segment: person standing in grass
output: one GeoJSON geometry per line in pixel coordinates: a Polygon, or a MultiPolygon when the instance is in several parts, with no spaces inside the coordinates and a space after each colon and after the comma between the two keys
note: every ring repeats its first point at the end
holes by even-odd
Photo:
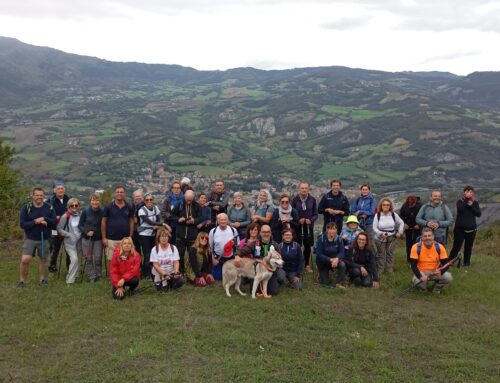
{"type": "Polygon", "coordinates": [[[228,203],[230,195],[225,189],[224,181],[221,178],[215,181],[215,187],[210,194],[209,201],[209,205],[212,211],[212,222],[217,222],[217,215],[223,213],[227,212],[228,203]]]}
{"type": "Polygon", "coordinates": [[[424,290],[427,288],[427,282],[431,280],[435,282],[431,289],[435,293],[440,293],[444,286],[452,282],[453,278],[447,267],[442,270],[437,270],[448,262],[448,257],[444,246],[436,241],[434,235],[433,231],[430,227],[426,227],[422,230],[421,241],[412,246],[410,258],[410,263],[414,274],[412,280],[413,285],[424,290]]]}
{"type": "Polygon", "coordinates": [[[326,225],[331,222],[335,223],[336,227],[339,231],[342,229],[344,217],[348,216],[350,211],[350,207],[348,199],[341,191],[341,180],[335,179],[330,182],[331,190],[322,197],[318,206],[318,213],[324,215],[323,233],[326,231],[326,225]]]}
{"type": "Polygon", "coordinates": [[[481,209],[475,197],[475,192],[473,186],[466,186],[463,191],[463,194],[457,202],[457,214],[454,232],[454,237],[453,246],[450,255],[450,259],[454,259],[458,254],[465,240],[464,251],[464,266],[466,267],[470,266],[470,261],[472,253],[473,244],[475,239],[477,229],[476,218],[481,216],[481,209]]]}
{"type": "Polygon", "coordinates": [[[140,274],[141,256],[134,248],[132,236],[123,238],[115,247],[110,265],[110,278],[112,286],[112,295],[115,300],[123,300],[125,297],[126,288],[127,286],[129,295],[132,295],[134,290],[138,287],[139,283],[140,274]]]}
{"type": "Polygon", "coordinates": [[[346,270],[345,259],[345,250],[343,240],[338,234],[337,226],[333,221],[326,224],[326,231],[318,236],[315,247],[316,251],[316,259],[319,275],[319,283],[323,286],[330,286],[330,271],[335,271],[337,272],[335,288],[346,288],[343,284],[346,270]]]}
{"type": "Polygon", "coordinates": [[[39,263],[40,286],[48,285],[47,274],[47,265],[48,241],[51,237],[52,228],[55,228],[56,222],[56,215],[53,207],[49,204],[44,202],[44,192],[42,188],[33,188],[31,197],[32,201],[21,207],[20,214],[20,225],[24,232],[25,237],[23,242],[22,255],[20,267],[20,280],[18,284],[19,289],[25,287],[29,269],[29,265],[33,257],[38,253],[39,263]]]}
{"type": "Polygon", "coordinates": [[[364,232],[360,232],[353,241],[353,245],[347,252],[345,260],[349,277],[351,281],[355,286],[379,288],[380,287],[375,256],[370,247],[369,237],[367,233],[364,232]]]}
{"type": "Polygon", "coordinates": [[[146,193],[144,197],[144,205],[137,211],[138,221],[137,231],[142,252],[141,276],[144,278],[151,278],[151,271],[150,256],[151,250],[155,244],[156,232],[159,227],[166,227],[168,231],[171,228],[165,223],[161,224],[160,209],[154,202],[153,194],[146,193]]]}
{"type": "Polygon", "coordinates": [[[371,192],[371,188],[369,184],[366,183],[362,185],[361,184],[360,189],[361,195],[352,202],[351,209],[351,214],[357,217],[359,222],[359,227],[368,234],[369,238],[373,240],[373,222],[375,211],[376,205],[377,207],[376,201],[371,192]]]}
{"type": "Polygon", "coordinates": [[[132,206],[134,210],[134,232],[133,236],[134,246],[141,255],[143,256],[142,252],[142,248],[139,239],[138,227],[139,219],[138,214],[139,210],[145,205],[144,198],[144,193],[142,189],[137,189],[132,194],[132,206]]]}
{"type": "Polygon", "coordinates": [[[406,242],[406,249],[407,261],[410,262],[410,257],[411,249],[413,245],[417,240],[420,234],[420,227],[416,221],[416,217],[421,207],[420,198],[410,195],[402,206],[400,210],[400,215],[404,223],[404,230],[406,242]]]}
{"type": "Polygon", "coordinates": [[[427,227],[431,228],[434,232],[435,240],[446,246],[448,229],[453,226],[454,220],[453,216],[450,210],[442,201],[441,193],[438,189],[431,192],[431,197],[430,201],[422,206],[417,215],[416,220],[417,224],[422,228],[427,227]]]}
{"type": "Polygon", "coordinates": [[[392,201],[388,198],[383,198],[379,203],[378,208],[378,212],[375,216],[373,223],[374,237],[376,252],[378,275],[382,274],[386,270],[390,273],[394,273],[394,260],[393,253],[396,243],[396,239],[400,237],[403,233],[404,227],[404,223],[401,219],[398,214],[394,212],[394,207],[392,201]]]}
{"type": "Polygon", "coordinates": [[[163,201],[161,211],[161,215],[162,221],[170,226],[172,231],[172,235],[170,239],[171,243],[175,245],[176,238],[177,220],[172,218],[171,213],[176,203],[183,200],[184,194],[181,190],[181,185],[178,181],[174,181],[171,185],[170,190],[163,201]]]}
{"type": "Polygon", "coordinates": [[[102,242],[106,249],[106,254],[108,262],[112,259],[115,246],[125,237],[133,237],[135,223],[134,220],[134,208],[125,201],[125,188],[122,186],[116,186],[114,194],[114,200],[104,208],[103,217],[101,224],[102,242]]]}
{"type": "Polygon", "coordinates": [[[82,211],[79,222],[79,229],[82,234],[82,246],[83,254],[86,258],[86,272],[90,283],[97,282],[102,276],[101,258],[102,252],[102,244],[101,225],[103,214],[103,210],[100,205],[100,195],[95,193],[90,196],[90,206],[82,211]]]}
{"type": "Polygon", "coordinates": [[[80,216],[80,201],[76,198],[69,198],[67,206],[68,210],[61,218],[57,226],[58,234],[64,237],[64,245],[70,259],[70,263],[66,280],[67,285],[72,285],[75,281],[79,271],[81,259],[81,233],[79,228],[80,216]]]}
{"type": "Polygon", "coordinates": [[[273,203],[271,194],[267,189],[262,189],[259,193],[256,204],[252,210],[251,218],[253,222],[260,224],[258,225],[270,224],[270,223],[275,207],[273,203]]]}
{"type": "Polygon", "coordinates": [[[176,245],[180,259],[180,271],[183,275],[185,272],[185,254],[186,250],[189,250],[194,243],[198,234],[198,230],[197,226],[201,221],[201,206],[194,200],[195,196],[194,191],[190,190],[187,190],[182,201],[176,203],[171,212],[171,217],[172,221],[176,222],[177,227],[176,232],[177,237],[176,241],[176,245]]]}
{"type": "Polygon", "coordinates": [[[199,196],[197,201],[201,208],[201,220],[197,227],[199,231],[203,231],[207,233],[214,227],[213,223],[211,219],[211,210],[208,204],[208,200],[207,196],[205,192],[200,192],[199,196]]]}
{"type": "Polygon", "coordinates": [[[238,231],[239,238],[241,239],[245,238],[246,234],[246,228],[251,222],[251,214],[249,209],[244,205],[243,200],[243,196],[241,192],[235,192],[233,195],[234,202],[232,206],[228,210],[229,224],[238,231]]]}
{"type": "Polygon", "coordinates": [[[306,182],[301,182],[298,187],[298,194],[293,199],[291,205],[294,209],[296,209],[299,215],[299,222],[300,226],[297,231],[297,237],[298,243],[304,248],[303,253],[305,264],[305,271],[309,273],[313,271],[310,265],[311,250],[314,245],[314,225],[318,217],[318,211],[316,199],[309,194],[309,184],[306,182]]]}
{"type": "Polygon", "coordinates": [[[293,208],[290,204],[290,198],[288,194],[282,194],[280,197],[280,204],[278,209],[274,210],[270,225],[272,228],[273,233],[273,237],[277,242],[281,242],[282,240],[281,234],[284,229],[293,229],[294,231],[298,230],[299,226],[299,216],[297,210],[293,208]]]}
{"type": "MultiPolygon", "coordinates": [[[[52,186],[53,188],[53,195],[46,201],[51,205],[55,212],[57,221],[55,226],[67,211],[67,205],[69,198],[65,193],[66,191],[64,183],[61,181],[54,181],[52,186]]],[[[50,239],[48,238],[50,245],[50,259],[49,272],[54,273],[58,272],[57,266],[57,262],[60,251],[63,244],[64,238],[58,234],[54,227],[53,235],[50,239]]],[[[69,261],[66,260],[67,267],[69,267],[69,261]]]]}

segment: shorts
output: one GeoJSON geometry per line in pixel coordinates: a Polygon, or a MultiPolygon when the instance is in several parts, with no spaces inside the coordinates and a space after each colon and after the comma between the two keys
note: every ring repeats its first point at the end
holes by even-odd
{"type": "Polygon", "coordinates": [[[45,242],[43,248],[43,254],[42,251],[42,242],[29,239],[25,239],[23,243],[23,249],[22,247],[23,255],[29,255],[33,256],[38,255],[42,260],[46,260],[48,241],[43,241],[45,242]]]}

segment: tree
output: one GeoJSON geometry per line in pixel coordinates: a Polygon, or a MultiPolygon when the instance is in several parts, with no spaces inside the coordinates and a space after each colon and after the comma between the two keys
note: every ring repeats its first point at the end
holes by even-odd
{"type": "Polygon", "coordinates": [[[15,149],[4,143],[0,140],[0,240],[6,240],[21,235],[22,231],[19,227],[19,209],[26,197],[27,193],[27,188],[21,185],[22,175],[20,171],[11,169],[10,163],[15,153],[15,149]]]}

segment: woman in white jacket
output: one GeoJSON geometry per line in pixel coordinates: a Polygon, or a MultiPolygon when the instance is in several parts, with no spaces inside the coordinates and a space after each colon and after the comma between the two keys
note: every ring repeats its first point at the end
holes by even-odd
{"type": "Polygon", "coordinates": [[[70,198],[67,204],[67,212],[63,215],[62,215],[57,227],[58,234],[64,237],[64,245],[67,253],[70,259],[70,263],[66,280],[66,282],[69,286],[75,282],[79,269],[80,263],[80,259],[79,255],[80,251],[80,243],[81,233],[78,226],[80,219],[80,201],[75,198],[70,198]]]}
{"type": "Polygon", "coordinates": [[[375,216],[373,222],[373,230],[375,234],[374,241],[376,249],[377,267],[379,276],[386,269],[391,274],[394,270],[393,251],[396,243],[395,239],[400,237],[403,233],[404,227],[404,223],[397,213],[394,212],[394,207],[392,201],[388,198],[383,198],[379,203],[378,208],[378,212],[375,216]]]}

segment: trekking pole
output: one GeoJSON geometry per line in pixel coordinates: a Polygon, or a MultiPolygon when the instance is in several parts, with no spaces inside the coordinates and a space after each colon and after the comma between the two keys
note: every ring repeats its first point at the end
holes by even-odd
{"type": "MultiPolygon", "coordinates": [[[[59,280],[60,276],[63,255],[65,252],[65,248],[63,243],[62,243],[59,250],[58,255],[59,258],[58,261],[57,277],[59,280]]],[[[57,240],[57,237],[54,239],[57,240]]]]}
{"type": "MultiPolygon", "coordinates": [[[[44,276],[47,272],[46,267],[46,263],[45,259],[46,259],[45,251],[44,234],[43,228],[42,226],[41,235],[41,255],[40,259],[42,259],[43,266],[44,272],[44,276]]],[[[48,278],[48,277],[49,276],[45,277],[48,278]]]]}
{"type": "MultiPolygon", "coordinates": [[[[450,267],[456,262],[460,261],[461,257],[460,255],[450,260],[444,265],[436,269],[435,271],[441,271],[448,267],[450,267]]],[[[413,284],[408,288],[404,290],[399,294],[394,296],[394,298],[400,298],[407,293],[411,291],[422,283],[422,281],[418,281],[418,282],[413,284]]]]}

